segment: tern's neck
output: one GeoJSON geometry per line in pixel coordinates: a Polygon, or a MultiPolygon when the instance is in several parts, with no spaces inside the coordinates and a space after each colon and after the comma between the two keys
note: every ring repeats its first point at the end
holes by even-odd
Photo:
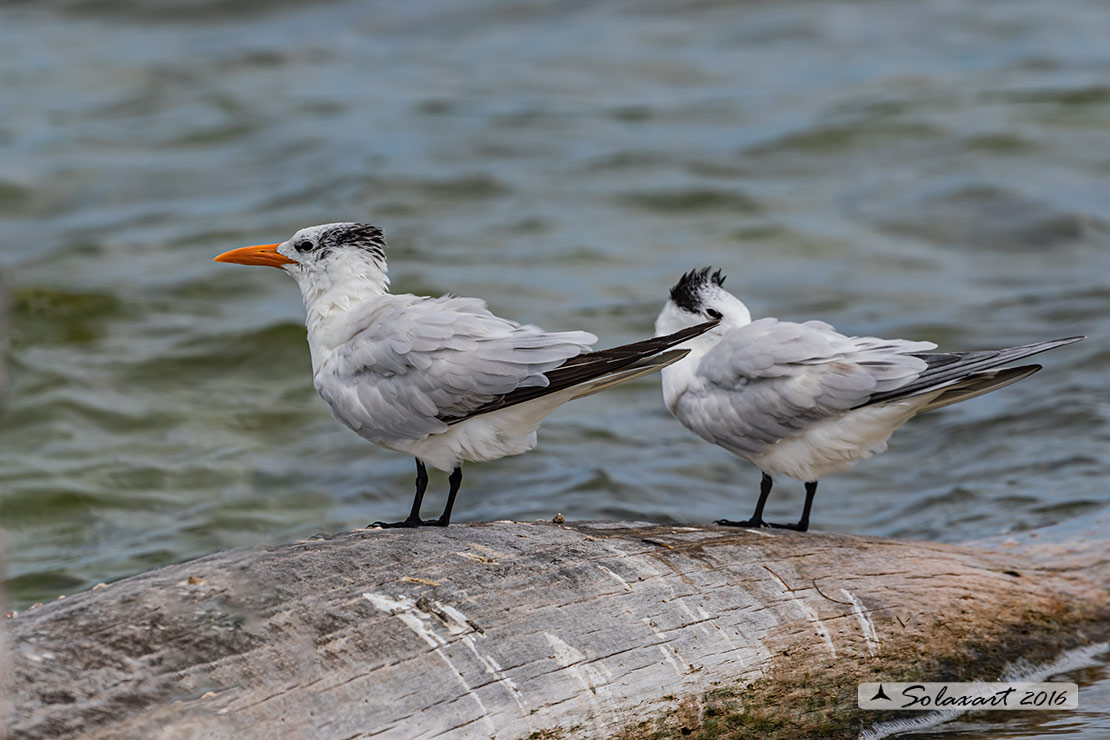
{"type": "Polygon", "coordinates": [[[377,299],[387,294],[388,279],[383,271],[375,271],[345,276],[343,280],[324,284],[300,285],[306,308],[306,325],[314,369],[319,367],[320,362],[337,347],[350,339],[357,330],[354,326],[355,314],[377,299]]]}
{"type": "Polygon", "coordinates": [[[693,339],[676,346],[675,349],[688,349],[689,353],[682,359],[664,368],[660,374],[665,405],[672,414],[676,414],[676,407],[679,401],[696,379],[699,366],[703,357],[719,343],[726,332],[735,326],[724,322],[711,330],[693,339]]]}
{"type": "MultiPolygon", "coordinates": [[[[677,346],[676,349],[686,349],[690,352],[682,359],[663,369],[661,374],[664,402],[673,414],[679,401],[697,377],[697,371],[703,357],[716,346],[729,331],[751,323],[751,317],[746,307],[736,299],[730,296],[735,303],[722,304],[730,308],[715,328],[677,346]]],[[[693,325],[691,316],[677,308],[672,302],[667,302],[656,321],[656,336],[663,336],[693,325]]]]}

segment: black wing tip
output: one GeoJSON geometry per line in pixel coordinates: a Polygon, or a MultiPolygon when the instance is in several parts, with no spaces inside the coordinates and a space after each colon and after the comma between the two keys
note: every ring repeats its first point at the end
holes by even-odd
{"type": "MultiPolygon", "coordinates": [[[[651,338],[628,344],[581,354],[568,359],[564,364],[548,372],[549,384],[543,387],[531,386],[514,390],[460,416],[449,417],[442,415],[437,418],[449,424],[455,424],[477,416],[530,400],[574,386],[629,367],[642,360],[662,355],[676,345],[705,333],[717,325],[720,320],[714,319],[664,336],[651,338]]],[[[689,350],[677,350],[683,354],[672,361],[676,362],[687,354],[689,350]]]]}
{"type": "Polygon", "coordinates": [[[1076,343],[1087,338],[1086,335],[1078,335],[1068,337],[1044,341],[998,350],[1000,352],[1004,352],[1012,350],[1032,350],[1031,354],[1037,353],[1076,343]]]}
{"type": "Polygon", "coordinates": [[[1038,342],[1025,346],[1052,345],[1060,345],[1071,344],[1086,339],[1087,335],[1077,335],[1038,342]]]}
{"type": "Polygon", "coordinates": [[[577,357],[601,356],[607,354],[618,356],[624,359],[639,360],[667,350],[676,345],[705,333],[719,324],[721,319],[713,319],[708,321],[681,329],[670,334],[650,338],[627,344],[586,353],[577,357]]]}
{"type": "Polygon", "coordinates": [[[672,339],[676,340],[668,346],[702,335],[718,325],[721,319],[713,319],[690,327],[684,328],[669,335],[665,335],[662,339],[667,342],[672,339]]]}

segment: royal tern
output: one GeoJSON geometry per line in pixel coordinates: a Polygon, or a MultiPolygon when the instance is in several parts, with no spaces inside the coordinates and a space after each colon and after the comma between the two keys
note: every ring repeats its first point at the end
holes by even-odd
{"type": "Polygon", "coordinates": [[[696,435],[754,463],[762,472],[760,494],[752,517],[745,521],[718,520],[718,524],[737,526],[773,526],[806,531],[819,477],[849,468],[858,461],[885,450],[891,433],[916,414],[982,395],[1034,374],[1042,366],[999,367],[1022,358],[1081,340],[1079,336],[998,350],[936,353],[934,342],[844,336],[822,321],[795,323],[764,317],[753,322],[747,306],[723,288],[724,275],[706,268],[687,273],[677,282],[656,321],[656,335],[666,335],[711,320],[720,320],[717,326],[684,345],[691,353],[662,371],[663,400],[672,414],[696,435]],[[806,494],[801,520],[788,526],[764,522],[763,509],[777,474],[803,480],[806,494]]]}
{"type": "Polygon", "coordinates": [[[462,461],[487,461],[532,450],[540,422],[563,403],[644,376],[680,359],[687,351],[669,349],[709,329],[716,322],[684,327],[674,334],[596,352],[586,351],[598,338],[585,331],[550,332],[495,316],[480,299],[389,294],[384,235],[379,228],[364,223],[335,223],[300,229],[286,242],[235,249],[217,256],[215,261],[276,267],[293,276],[303,294],[314,384],[336,418],[364,438],[386,448],[412,454],[416,459],[416,488],[410,515],[404,521],[376,526],[448,525],[460,484],[462,461]],[[427,484],[426,464],[450,473],[448,498],[441,517],[422,521],[419,512],[427,484]]]}

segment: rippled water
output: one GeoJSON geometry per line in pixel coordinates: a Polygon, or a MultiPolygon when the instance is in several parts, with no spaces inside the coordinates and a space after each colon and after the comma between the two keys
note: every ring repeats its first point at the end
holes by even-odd
{"type": "MultiPolygon", "coordinates": [[[[0,520],[7,531],[7,594],[15,607],[230,546],[281,541],[405,514],[412,484],[411,459],[368,445],[333,420],[311,387],[299,297],[292,282],[275,271],[212,264],[211,256],[230,247],[284,239],[300,225],[367,219],[387,229],[395,290],[483,296],[496,312],[555,329],[588,328],[610,345],[648,335],[667,289],[686,268],[714,263],[757,315],[826,319],[848,332],[933,339],[946,348],[971,349],[1084,333],[1089,341],[1044,356],[1045,372],[1003,392],[916,420],[895,437],[889,453],[822,482],[814,514],[818,529],[957,541],[1041,525],[1107,506],[1110,346],[1100,330],[1110,309],[1107,203],[1110,199],[1110,16],[1100,2],[711,2],[239,3],[198,0],[56,0],[1,8],[0,257],[11,297],[10,385],[0,429],[0,520]]],[[[546,423],[537,453],[467,468],[457,519],[552,517],[703,521],[749,513],[760,475],[750,466],[686,433],[662,408],[656,380],[646,380],[562,409],[546,423]]],[[[790,520],[801,506],[801,485],[783,482],[768,506],[771,516],[790,520]]]]}

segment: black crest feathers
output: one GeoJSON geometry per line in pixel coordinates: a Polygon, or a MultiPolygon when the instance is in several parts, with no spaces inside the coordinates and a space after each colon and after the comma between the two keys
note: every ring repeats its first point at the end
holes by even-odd
{"type": "Polygon", "coordinates": [[[320,237],[320,246],[323,250],[339,246],[360,248],[370,252],[379,259],[384,259],[386,244],[382,230],[374,225],[363,223],[352,223],[338,226],[327,231],[320,237]]]}
{"type": "Polygon", "coordinates": [[[699,270],[695,269],[684,274],[670,290],[670,299],[679,307],[694,314],[701,310],[700,294],[703,288],[711,284],[722,287],[726,277],[719,269],[711,273],[712,267],[706,267],[699,270]]]}

